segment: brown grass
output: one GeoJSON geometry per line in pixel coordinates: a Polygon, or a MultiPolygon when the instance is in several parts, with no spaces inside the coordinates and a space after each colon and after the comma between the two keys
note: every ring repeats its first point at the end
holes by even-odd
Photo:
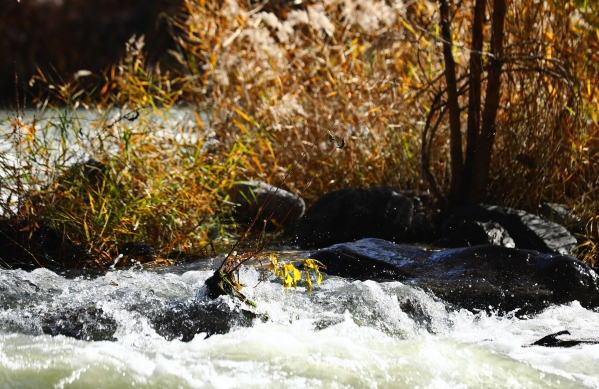
{"type": "MultiPolygon", "coordinates": [[[[48,187],[67,171],[74,156],[55,160],[45,155],[50,143],[39,142],[38,130],[15,131],[14,141],[31,165],[25,177],[14,171],[13,175],[29,187],[41,188],[42,205],[25,198],[18,208],[23,214],[51,218],[107,262],[113,257],[116,243],[125,240],[146,241],[166,251],[193,251],[207,242],[208,232],[223,225],[227,190],[237,179],[258,179],[277,185],[296,162],[306,155],[283,187],[298,193],[325,162],[325,167],[304,194],[309,203],[325,192],[345,187],[389,185],[404,189],[426,189],[420,162],[422,130],[435,95],[444,89],[442,54],[437,30],[438,16],[432,3],[415,1],[407,9],[384,1],[362,1],[360,9],[352,8],[359,2],[347,0],[313,1],[290,9],[233,0],[224,1],[186,0],[183,16],[172,21],[181,49],[171,53],[181,64],[179,72],[145,65],[142,47],[130,40],[126,58],[99,78],[97,90],[83,90],[75,83],[50,90],[56,98],[71,107],[81,105],[100,113],[92,126],[96,137],[75,139],[85,151],[106,163],[110,173],[99,188],[71,181],[68,186],[48,187]],[[181,137],[165,136],[164,120],[180,100],[193,121],[170,124],[181,137]],[[332,147],[323,136],[329,130],[348,145],[327,159],[332,147]],[[36,181],[35,168],[49,173],[42,184],[36,181]],[[136,111],[140,117],[130,123],[125,117],[136,111]],[[115,123],[115,108],[123,119],[115,123]]],[[[578,8],[573,1],[562,4],[512,2],[507,16],[506,62],[488,202],[535,211],[541,201],[568,203],[587,225],[587,241],[580,255],[588,261],[596,261],[598,184],[596,172],[599,152],[597,137],[599,119],[598,26],[592,16],[595,10],[578,8]]],[[[466,93],[471,2],[454,9],[454,48],[461,90],[466,93]]],[[[450,180],[447,118],[442,119],[431,144],[431,169],[442,188],[447,189],[450,180]]],[[[71,135],[79,126],[75,118],[57,113],[58,126],[71,135]]],[[[467,107],[467,93],[462,94],[460,105],[467,107]]]]}

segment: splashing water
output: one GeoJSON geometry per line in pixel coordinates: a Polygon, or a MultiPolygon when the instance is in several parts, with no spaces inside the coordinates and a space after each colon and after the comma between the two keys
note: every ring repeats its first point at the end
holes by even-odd
{"type": "MultiPolygon", "coordinates": [[[[243,292],[258,304],[256,319],[240,326],[233,319],[229,333],[208,336],[201,332],[188,342],[160,335],[155,324],[156,317],[185,314],[171,307],[189,307],[191,302],[203,299],[204,280],[211,275],[214,266],[204,261],[153,271],[140,269],[116,270],[93,276],[63,276],[44,269],[32,271],[0,271],[0,387],[109,388],[135,387],[150,388],[389,388],[599,388],[599,345],[583,345],[565,349],[528,346],[545,335],[566,329],[577,339],[598,339],[599,312],[584,309],[577,303],[566,306],[555,306],[535,316],[524,318],[452,310],[442,302],[419,289],[397,282],[352,281],[330,276],[309,295],[303,285],[287,294],[277,279],[260,282],[263,273],[253,268],[241,270],[241,281],[247,285],[243,292]],[[47,335],[60,326],[68,328],[72,337],[47,335]]],[[[238,309],[236,302],[221,296],[218,303],[238,309]]]]}

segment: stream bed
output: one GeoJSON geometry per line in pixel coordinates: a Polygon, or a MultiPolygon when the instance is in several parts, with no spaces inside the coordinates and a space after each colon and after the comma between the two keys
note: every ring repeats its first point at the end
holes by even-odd
{"type": "MultiPolygon", "coordinates": [[[[302,281],[297,289],[286,292],[278,279],[268,277],[261,282],[262,272],[255,268],[243,268],[240,275],[245,294],[257,303],[256,318],[238,325],[234,319],[227,334],[197,333],[188,343],[157,330],[156,317],[163,317],[174,306],[183,307],[203,298],[204,283],[221,259],[215,258],[161,269],[145,269],[140,266],[92,275],[61,275],[42,268],[29,272],[19,270],[0,270],[0,388],[286,388],[599,388],[599,345],[584,344],[569,348],[552,348],[529,345],[544,336],[563,330],[571,332],[564,339],[599,339],[599,312],[583,308],[576,302],[563,306],[553,306],[536,315],[521,317],[453,309],[420,289],[397,282],[353,281],[327,275],[310,295],[302,281]],[[69,322],[69,314],[81,318],[71,329],[76,336],[50,335],[53,328],[69,322]]],[[[219,297],[218,303],[237,311],[240,305],[228,297],[219,297]]],[[[298,253],[282,252],[280,258],[294,258],[298,253]]]]}

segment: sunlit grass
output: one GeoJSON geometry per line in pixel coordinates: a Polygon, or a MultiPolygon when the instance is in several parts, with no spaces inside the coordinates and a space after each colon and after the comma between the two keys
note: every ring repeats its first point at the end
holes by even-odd
{"type": "MultiPolygon", "coordinates": [[[[48,220],[87,250],[98,266],[111,265],[121,242],[144,241],[159,249],[162,255],[199,252],[213,237],[229,233],[227,192],[236,181],[255,178],[278,186],[296,161],[302,161],[284,184],[284,189],[303,193],[309,203],[325,192],[339,188],[390,185],[403,189],[429,189],[420,168],[422,132],[435,95],[445,87],[434,3],[414,2],[407,9],[398,2],[367,1],[369,6],[354,10],[355,2],[339,0],[295,6],[290,9],[247,7],[246,2],[187,0],[181,17],[171,21],[180,48],[170,54],[181,64],[177,71],[146,63],[140,38],[129,40],[125,59],[101,75],[92,75],[96,88],[84,88],[75,80],[64,85],[51,85],[42,73],[33,80],[49,92],[37,100],[51,120],[23,120],[16,114],[6,139],[13,147],[0,156],[5,178],[4,213],[18,217],[48,220]],[[72,166],[93,157],[106,166],[101,179],[92,181],[72,166]],[[329,131],[348,144],[329,158],[331,147],[322,135],[329,131]],[[185,111],[185,119],[173,120],[173,111],[185,111]],[[81,118],[80,109],[92,114],[81,118]]],[[[509,9],[507,48],[513,58],[532,53],[540,57],[526,62],[530,70],[507,64],[487,202],[533,210],[543,201],[569,204],[580,218],[591,223],[597,218],[599,145],[597,141],[599,101],[596,27],[582,17],[574,2],[555,10],[551,4],[538,5],[536,13],[522,11],[526,4],[517,2],[509,9]]],[[[431,142],[431,171],[445,190],[450,182],[447,124],[444,118],[431,142]]],[[[468,67],[469,2],[456,15],[455,58],[462,75],[468,67]]],[[[587,228],[587,240],[579,254],[587,261],[596,261],[597,228],[587,228]]],[[[467,105],[467,93],[460,103],[467,105]]]]}

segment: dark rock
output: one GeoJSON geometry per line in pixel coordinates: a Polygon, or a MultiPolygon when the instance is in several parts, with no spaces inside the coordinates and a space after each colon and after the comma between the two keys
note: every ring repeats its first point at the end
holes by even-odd
{"type": "MultiPolygon", "coordinates": [[[[159,335],[168,340],[179,339],[183,341],[191,341],[196,334],[204,332],[207,336],[228,333],[235,327],[252,325],[253,319],[257,317],[253,312],[246,310],[238,300],[210,299],[192,298],[184,301],[168,301],[158,305],[153,305],[149,310],[141,309],[141,313],[148,318],[151,325],[159,335]]],[[[116,320],[101,309],[95,307],[63,308],[51,313],[45,314],[41,319],[42,332],[53,336],[62,335],[83,340],[99,341],[104,340],[112,341],[116,340],[114,335],[118,327],[116,320]]],[[[142,307],[132,307],[138,309],[142,307]]]]}
{"type": "Polygon", "coordinates": [[[154,260],[158,254],[156,250],[151,246],[143,242],[128,242],[118,246],[118,253],[128,260],[133,261],[145,262],[154,260]]]}
{"type": "Polygon", "coordinates": [[[99,182],[105,178],[108,171],[108,167],[105,164],[98,160],[93,158],[89,158],[85,163],[81,165],[81,170],[85,178],[89,180],[89,182],[95,183],[99,182]]]}
{"type": "Polygon", "coordinates": [[[267,228],[272,229],[281,224],[287,226],[295,222],[304,214],[305,208],[305,203],[303,199],[298,196],[280,188],[261,182],[250,181],[238,184],[230,191],[230,201],[236,205],[233,209],[233,216],[236,221],[241,224],[247,226],[256,218],[262,205],[266,204],[263,209],[259,219],[256,224],[258,228],[262,228],[264,219],[267,223],[267,228]]]}
{"type": "Polygon", "coordinates": [[[60,177],[59,182],[62,186],[68,188],[74,182],[83,182],[97,187],[108,175],[108,167],[102,162],[94,158],[90,158],[86,162],[74,164],[64,176],[60,177]]]}
{"type": "Polygon", "coordinates": [[[230,332],[233,327],[246,327],[251,326],[256,314],[244,308],[241,302],[236,299],[228,302],[220,298],[213,300],[204,300],[192,299],[175,302],[170,302],[167,308],[160,311],[158,315],[151,319],[151,323],[156,332],[168,340],[179,339],[184,342],[192,340],[196,334],[204,332],[208,336],[215,334],[224,334],[230,332]]]}
{"type": "Polygon", "coordinates": [[[340,244],[314,252],[309,256],[320,261],[327,266],[326,274],[357,279],[396,280],[420,287],[457,307],[473,310],[495,310],[503,313],[518,310],[518,314],[537,312],[552,303],[562,304],[577,300],[585,307],[599,307],[599,277],[586,263],[570,257],[489,245],[434,251],[399,245],[378,239],[365,239],[357,242],[340,244]]]}
{"type": "Polygon", "coordinates": [[[557,223],[561,225],[568,225],[579,224],[581,221],[571,210],[567,205],[563,204],[549,203],[545,202],[540,205],[539,214],[546,219],[553,222],[557,223]]]}
{"type": "Polygon", "coordinates": [[[547,253],[558,253],[564,255],[570,254],[577,243],[576,239],[565,227],[524,211],[505,207],[485,205],[481,204],[462,208],[457,211],[443,223],[443,239],[452,236],[454,229],[459,229],[462,221],[495,222],[505,229],[513,240],[517,248],[521,249],[534,250],[547,253]]]}
{"type": "Polygon", "coordinates": [[[557,336],[564,335],[570,335],[570,332],[566,330],[562,331],[560,331],[556,333],[548,335],[540,339],[532,344],[533,345],[538,345],[548,347],[558,347],[559,345],[562,341],[557,339],[557,336]]]}
{"type": "Polygon", "coordinates": [[[565,330],[552,334],[548,335],[531,344],[531,346],[555,347],[559,347],[566,348],[575,346],[583,344],[599,344],[599,341],[577,340],[562,340],[557,338],[557,336],[566,335],[571,335],[569,331],[565,330]]]}
{"type": "Polygon", "coordinates": [[[63,268],[67,266],[76,266],[86,255],[81,248],[77,246],[61,231],[41,221],[8,219],[1,219],[0,224],[0,266],[13,269],[19,268],[30,270],[41,267],[46,267],[52,269],[63,268]]]}
{"type": "Polygon", "coordinates": [[[410,236],[408,240],[411,242],[421,243],[428,242],[432,239],[435,234],[435,227],[432,221],[430,216],[425,212],[418,212],[413,216],[408,232],[410,236]]]}
{"type": "Polygon", "coordinates": [[[103,310],[95,307],[88,307],[75,310],[61,309],[51,314],[47,314],[42,320],[42,329],[44,333],[53,336],[62,335],[82,340],[94,341],[109,340],[115,340],[114,335],[117,329],[117,324],[115,320],[104,313],[103,310]]]}
{"type": "Polygon", "coordinates": [[[468,220],[464,220],[456,227],[450,230],[449,235],[436,243],[436,246],[455,248],[489,244],[512,248],[516,247],[514,242],[506,230],[499,224],[495,222],[483,222],[468,220]]]}
{"type": "Polygon", "coordinates": [[[407,230],[411,223],[414,207],[411,200],[390,187],[377,187],[368,189],[344,189],[328,193],[320,197],[299,222],[294,231],[294,241],[302,248],[313,248],[324,247],[332,244],[357,240],[364,238],[379,238],[397,242],[403,241],[407,230]]]}

